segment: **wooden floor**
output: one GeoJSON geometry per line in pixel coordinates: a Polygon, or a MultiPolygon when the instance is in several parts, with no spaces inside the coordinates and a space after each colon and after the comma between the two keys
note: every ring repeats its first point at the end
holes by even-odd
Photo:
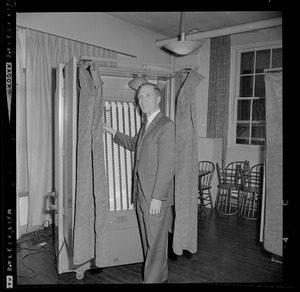
{"type": "MultiPolygon", "coordinates": [[[[283,279],[283,264],[271,261],[271,254],[265,251],[259,240],[259,221],[251,221],[238,216],[225,216],[207,208],[205,216],[199,216],[198,225],[198,251],[194,254],[187,252],[180,256],[175,255],[170,247],[169,256],[169,283],[229,284],[233,286],[236,282],[243,286],[262,285],[281,286],[283,279]]],[[[140,283],[142,279],[141,273],[142,269],[142,263],[87,270],[82,280],[76,279],[76,274],[72,272],[57,275],[56,262],[53,247],[52,239],[47,240],[44,248],[39,248],[32,244],[32,234],[22,236],[18,242],[18,256],[17,260],[18,286],[29,285],[47,285],[120,284],[133,284],[140,283]]]]}

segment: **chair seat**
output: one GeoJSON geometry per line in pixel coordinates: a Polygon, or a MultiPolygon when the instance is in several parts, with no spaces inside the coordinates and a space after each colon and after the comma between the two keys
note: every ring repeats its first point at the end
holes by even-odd
{"type": "Polygon", "coordinates": [[[222,183],[217,186],[223,188],[228,189],[238,189],[242,187],[240,184],[230,183],[222,183]]]}
{"type": "Polygon", "coordinates": [[[200,189],[203,190],[207,190],[211,189],[211,186],[203,185],[202,184],[200,189]]]}
{"type": "Polygon", "coordinates": [[[244,190],[248,192],[252,192],[259,193],[261,192],[260,187],[250,186],[252,187],[244,187],[244,190]]]}

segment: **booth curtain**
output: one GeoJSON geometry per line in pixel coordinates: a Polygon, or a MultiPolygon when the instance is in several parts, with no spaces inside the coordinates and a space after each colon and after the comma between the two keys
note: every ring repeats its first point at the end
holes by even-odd
{"type": "MultiPolygon", "coordinates": [[[[28,210],[27,232],[29,232],[37,226],[41,226],[49,217],[46,201],[47,193],[53,191],[53,145],[52,136],[54,131],[52,118],[54,105],[56,85],[56,69],[59,63],[67,63],[72,57],[87,56],[117,58],[117,53],[109,50],[46,33],[24,28],[17,27],[17,52],[16,56],[17,80],[17,140],[16,145],[17,153],[17,195],[27,191],[29,195],[28,210]],[[26,34],[26,46],[22,46],[21,38],[24,33],[26,34]],[[23,54],[26,58],[21,58],[23,54]]],[[[22,235],[18,233],[17,238],[22,235]]],[[[110,66],[109,61],[106,66],[110,66]]]]}
{"type": "Polygon", "coordinates": [[[95,62],[88,69],[83,63],[79,67],[78,77],[79,81],[78,130],[77,159],[76,201],[74,231],[74,255],[73,262],[78,265],[86,262],[91,259],[95,258],[95,264],[100,267],[107,266],[109,261],[109,247],[107,218],[108,194],[108,190],[106,182],[107,178],[104,162],[104,152],[102,140],[103,134],[103,82],[101,78],[99,67],[99,63],[95,62]]]}
{"type": "Polygon", "coordinates": [[[231,41],[230,36],[224,36],[220,37],[212,38],[210,44],[210,64],[209,83],[208,102],[207,125],[207,138],[222,138],[222,159],[225,163],[226,161],[228,134],[229,99],[230,69],[230,59],[231,41]]]}
{"type": "Polygon", "coordinates": [[[197,232],[198,210],[198,136],[195,91],[195,87],[202,81],[204,77],[195,71],[190,71],[188,75],[182,74],[180,80],[180,87],[176,102],[176,111],[175,122],[176,126],[175,141],[175,216],[173,242],[173,250],[177,255],[182,255],[184,249],[192,253],[197,252],[197,232]]]}
{"type": "Polygon", "coordinates": [[[266,136],[265,159],[265,167],[266,174],[265,191],[264,242],[264,248],[275,255],[282,256],[283,224],[283,156],[282,149],[283,151],[282,120],[282,75],[281,71],[276,73],[265,73],[266,97],[266,136]]]}

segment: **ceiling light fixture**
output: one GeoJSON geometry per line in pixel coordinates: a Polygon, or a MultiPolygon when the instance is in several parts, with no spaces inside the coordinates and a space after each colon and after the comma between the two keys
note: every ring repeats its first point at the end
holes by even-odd
{"type": "Polygon", "coordinates": [[[143,75],[138,74],[137,76],[128,83],[129,87],[135,90],[137,90],[141,84],[146,83],[148,82],[145,77],[141,76],[143,75]]]}
{"type": "Polygon", "coordinates": [[[181,12],[180,32],[180,40],[173,41],[169,43],[167,43],[164,47],[170,51],[173,52],[178,55],[187,55],[193,52],[198,49],[199,49],[202,44],[202,42],[197,40],[193,40],[187,41],[185,38],[184,23],[184,19],[185,13],[181,12]]]}

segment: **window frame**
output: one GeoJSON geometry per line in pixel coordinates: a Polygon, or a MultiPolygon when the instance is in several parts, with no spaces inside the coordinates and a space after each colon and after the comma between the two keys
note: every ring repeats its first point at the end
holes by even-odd
{"type": "MultiPolygon", "coordinates": [[[[241,53],[274,49],[278,48],[282,48],[282,41],[274,41],[272,42],[260,43],[256,44],[236,46],[231,48],[231,59],[230,82],[230,93],[229,116],[229,130],[228,137],[229,147],[237,148],[242,149],[256,149],[263,150],[265,145],[240,144],[236,143],[237,114],[238,102],[239,98],[240,82],[240,77],[241,53]]],[[[242,100],[246,100],[248,99],[252,100],[261,98],[252,96],[250,98],[246,97],[242,100]]],[[[259,75],[254,72],[253,75],[259,75]]],[[[251,116],[252,110],[252,105],[250,114],[251,116]]],[[[250,115],[250,121],[253,119],[250,115]]],[[[253,85],[253,90],[255,89],[253,85]]]]}

